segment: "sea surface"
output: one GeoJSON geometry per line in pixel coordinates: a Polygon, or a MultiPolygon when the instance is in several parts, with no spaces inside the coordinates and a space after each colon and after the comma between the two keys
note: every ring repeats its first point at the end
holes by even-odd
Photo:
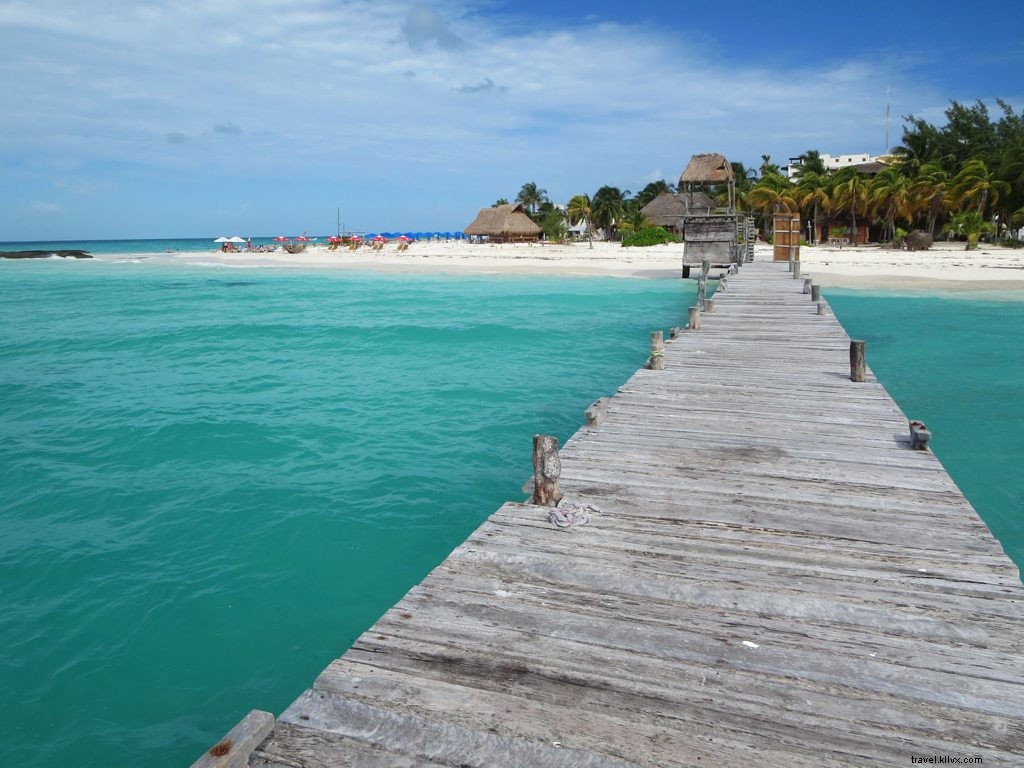
{"type": "MultiPolygon", "coordinates": [[[[519,488],[530,475],[531,437],[538,431],[569,438],[592,400],[611,393],[645,362],[650,330],[682,324],[695,290],[692,281],[604,278],[466,277],[255,270],[142,263],[48,260],[0,263],[0,706],[0,738],[7,764],[19,766],[187,766],[253,707],[278,713],[365,629],[506,500],[524,498],[519,488]]],[[[930,424],[937,453],[1017,563],[1024,562],[1024,484],[1021,418],[1024,320],[1018,302],[838,292],[827,295],[850,334],[868,339],[869,363],[908,414],[930,424]]]]}

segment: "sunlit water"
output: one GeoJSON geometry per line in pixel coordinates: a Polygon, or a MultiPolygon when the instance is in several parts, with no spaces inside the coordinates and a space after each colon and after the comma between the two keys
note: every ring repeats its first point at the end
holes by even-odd
{"type": "MultiPolygon", "coordinates": [[[[578,428],[586,405],[616,388],[644,362],[649,331],[681,323],[694,294],[692,282],[565,278],[380,276],[47,261],[0,263],[0,693],[5,760],[17,766],[186,766],[253,707],[279,712],[358,635],[505,500],[523,498],[519,488],[530,473],[530,437],[539,430],[566,438],[578,428]]],[[[1013,555],[1022,560],[1021,400],[1020,305],[871,296],[848,292],[828,296],[851,333],[868,338],[870,363],[907,412],[933,427],[936,452],[1013,555]]]]}

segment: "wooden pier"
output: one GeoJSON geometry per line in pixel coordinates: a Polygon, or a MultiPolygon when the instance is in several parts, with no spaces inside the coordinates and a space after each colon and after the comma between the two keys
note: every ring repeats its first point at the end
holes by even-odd
{"type": "Polygon", "coordinates": [[[640,370],[599,410],[599,425],[582,427],[561,450],[560,488],[567,502],[595,507],[588,524],[560,530],[549,521],[549,507],[507,503],[371,628],[275,721],[264,715],[257,739],[241,724],[201,765],[299,766],[650,767],[683,766],[911,766],[914,758],[947,756],[994,766],[1024,765],[1024,590],[1018,572],[931,452],[911,449],[908,420],[867,368],[864,382],[850,381],[850,339],[826,307],[822,313],[782,262],[744,265],[698,325],[664,344],[664,370],[640,370]]]}

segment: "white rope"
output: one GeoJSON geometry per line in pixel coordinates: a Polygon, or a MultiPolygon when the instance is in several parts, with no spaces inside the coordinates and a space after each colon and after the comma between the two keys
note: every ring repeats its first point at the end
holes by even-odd
{"type": "Polygon", "coordinates": [[[549,512],[549,521],[559,528],[566,528],[585,525],[589,522],[591,513],[599,514],[600,510],[592,505],[580,504],[569,504],[563,503],[549,512]]]}

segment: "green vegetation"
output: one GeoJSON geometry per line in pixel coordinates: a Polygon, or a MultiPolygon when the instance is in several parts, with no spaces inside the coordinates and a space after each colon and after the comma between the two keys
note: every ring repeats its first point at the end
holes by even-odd
{"type": "MultiPolygon", "coordinates": [[[[761,230],[770,238],[773,213],[800,212],[815,242],[830,236],[849,237],[852,243],[863,242],[866,227],[874,239],[900,244],[908,231],[921,230],[935,238],[940,233],[962,238],[973,248],[982,237],[991,237],[1012,244],[1024,225],[1024,112],[1017,115],[1007,103],[997,99],[1000,114],[993,118],[984,104],[964,105],[954,101],[946,111],[946,124],[940,128],[914,116],[906,116],[902,142],[885,161],[886,167],[874,174],[850,166],[834,173],[827,170],[817,149],[806,150],[793,179],[785,177],[770,155],[762,155],[759,169],[747,168],[743,163],[731,162],[735,177],[737,208],[753,213],[761,230]],[[978,218],[962,215],[973,211],[978,218]]],[[[597,229],[608,239],[623,238],[624,244],[654,244],[638,241],[657,229],[643,215],[642,208],[662,193],[676,191],[671,183],[661,180],[649,183],[636,195],[613,186],[602,186],[592,195],[576,194],[563,209],[549,202],[546,191],[532,181],[524,184],[516,198],[551,238],[564,238],[569,226],[587,221],[590,240],[597,229]]],[[[725,189],[711,191],[725,205],[725,189]]]]}
{"type": "Polygon", "coordinates": [[[883,242],[901,242],[900,231],[920,229],[934,236],[941,230],[967,239],[969,247],[985,234],[1007,239],[1024,223],[1024,114],[1015,114],[1009,104],[996,100],[1002,114],[994,121],[982,102],[967,107],[954,101],[946,112],[947,124],[940,128],[912,116],[907,116],[902,145],[895,149],[887,167],[872,176],[849,167],[833,173],[826,172],[817,150],[805,151],[795,182],[782,176],[768,154],[763,156],[759,175],[755,184],[735,166],[740,207],[758,214],[763,231],[770,231],[771,214],[785,211],[800,212],[806,220],[814,223],[814,238],[823,239],[822,227],[835,237],[844,225],[856,243],[858,231],[868,225],[883,242]],[[979,229],[977,220],[959,215],[974,210],[984,225],[979,229]]]}
{"type": "Polygon", "coordinates": [[[643,247],[675,242],[679,242],[680,238],[661,227],[655,226],[649,226],[634,231],[624,237],[622,241],[622,247],[643,247]]]}

